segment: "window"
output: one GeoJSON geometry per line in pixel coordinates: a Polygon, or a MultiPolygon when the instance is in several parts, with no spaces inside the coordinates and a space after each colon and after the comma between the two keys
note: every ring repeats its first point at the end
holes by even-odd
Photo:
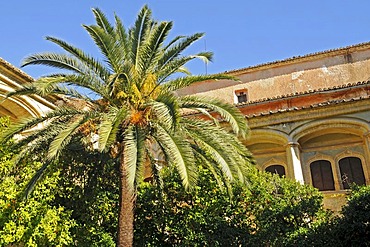
{"type": "Polygon", "coordinates": [[[236,103],[240,103],[247,102],[248,98],[247,100],[247,90],[245,89],[241,89],[243,90],[239,90],[235,91],[236,101],[236,103]]]}
{"type": "Polygon", "coordinates": [[[311,163],[310,167],[312,179],[313,186],[319,189],[320,191],[333,190],[335,189],[334,184],[333,174],[332,171],[331,164],[329,161],[325,160],[319,160],[311,163]]]}
{"type": "Polygon", "coordinates": [[[272,165],[267,167],[266,167],[265,171],[268,172],[272,173],[277,174],[281,177],[286,175],[285,170],[285,168],[281,165],[272,165]]]}
{"type": "Polygon", "coordinates": [[[344,189],[349,189],[351,184],[354,183],[358,185],[364,185],[365,183],[365,179],[361,161],[359,158],[355,157],[347,157],[342,159],[339,161],[339,165],[343,186],[344,189]]]}

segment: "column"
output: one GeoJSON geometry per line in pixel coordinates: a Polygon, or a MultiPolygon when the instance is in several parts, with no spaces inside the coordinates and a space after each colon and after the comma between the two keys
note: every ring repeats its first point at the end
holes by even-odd
{"type": "Polygon", "coordinates": [[[290,170],[289,174],[292,174],[296,180],[302,184],[304,184],[304,181],[302,168],[300,156],[299,143],[295,142],[289,142],[286,148],[288,167],[288,168],[293,171],[293,175],[290,170]]]}

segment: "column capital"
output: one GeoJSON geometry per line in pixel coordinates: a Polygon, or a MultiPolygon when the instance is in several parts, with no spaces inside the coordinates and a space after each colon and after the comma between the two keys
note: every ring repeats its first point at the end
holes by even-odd
{"type": "Polygon", "coordinates": [[[288,142],[286,145],[286,147],[300,147],[300,144],[297,142],[296,142],[290,141],[292,142],[288,142]]]}

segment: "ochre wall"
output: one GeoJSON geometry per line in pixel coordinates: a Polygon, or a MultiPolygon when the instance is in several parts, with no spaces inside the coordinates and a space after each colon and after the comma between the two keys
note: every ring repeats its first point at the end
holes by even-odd
{"type": "Polygon", "coordinates": [[[248,68],[235,72],[229,72],[239,78],[240,82],[224,80],[198,83],[179,91],[179,95],[194,94],[205,95],[222,99],[230,103],[235,103],[235,91],[245,89],[248,91],[248,101],[257,101],[265,98],[269,98],[322,88],[329,88],[340,85],[368,80],[370,76],[370,50],[368,46],[360,47],[356,51],[348,50],[339,51],[333,54],[331,53],[303,58],[291,59],[291,60],[248,68]]]}

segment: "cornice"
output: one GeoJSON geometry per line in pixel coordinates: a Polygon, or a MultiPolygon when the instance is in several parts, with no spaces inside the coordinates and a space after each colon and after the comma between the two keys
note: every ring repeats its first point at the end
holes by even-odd
{"type": "Polygon", "coordinates": [[[27,82],[31,82],[34,81],[34,78],[33,78],[24,72],[20,69],[14,66],[13,65],[2,58],[0,56],[0,67],[3,67],[19,76],[26,80],[27,82]]]}
{"type": "Polygon", "coordinates": [[[233,76],[237,76],[239,75],[256,71],[269,69],[286,65],[299,63],[302,62],[312,61],[328,57],[333,57],[333,56],[349,54],[354,52],[359,51],[370,49],[370,42],[361,43],[344,47],[332,49],[327,50],[308,54],[300,56],[294,56],[290,58],[259,64],[244,68],[227,71],[223,72],[233,76]]]}
{"type": "Polygon", "coordinates": [[[270,98],[264,98],[253,101],[246,102],[235,104],[239,108],[262,103],[271,102],[276,100],[280,100],[285,99],[297,97],[322,93],[338,90],[353,88],[369,85],[370,85],[370,81],[363,81],[361,82],[349,83],[335,86],[331,87],[320,88],[316,89],[298,92],[288,94],[284,95],[275,96],[270,98]]]}
{"type": "Polygon", "coordinates": [[[359,97],[354,99],[346,100],[340,100],[312,105],[308,107],[304,107],[300,108],[294,107],[287,109],[281,110],[274,112],[266,112],[259,115],[250,116],[246,116],[247,121],[250,128],[257,128],[291,122],[303,121],[315,119],[329,118],[330,117],[341,115],[351,114],[364,111],[370,111],[370,97],[359,97]]]}

